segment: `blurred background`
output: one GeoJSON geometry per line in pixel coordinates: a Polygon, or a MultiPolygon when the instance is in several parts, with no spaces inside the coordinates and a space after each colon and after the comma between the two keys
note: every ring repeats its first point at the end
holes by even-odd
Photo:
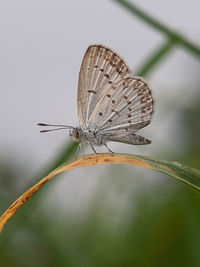
{"type": "MultiPolygon", "coordinates": [[[[76,106],[78,75],[82,58],[87,47],[91,44],[100,43],[112,48],[124,58],[135,74],[144,76],[152,88],[155,99],[155,111],[152,123],[147,127],[141,130],[140,134],[152,140],[152,145],[141,147],[112,143],[108,146],[116,152],[146,155],[171,161],[178,161],[195,168],[200,168],[200,70],[198,45],[200,41],[199,18],[200,2],[195,0],[187,1],[176,0],[172,1],[144,0],[132,1],[84,0],[80,1],[48,0],[0,0],[0,87],[1,91],[0,104],[0,209],[1,213],[22,193],[60,163],[74,158],[75,147],[67,132],[63,131],[46,134],[40,134],[36,123],[41,122],[78,126],[76,106]],[[196,51],[183,45],[168,34],[171,28],[197,47],[196,51]],[[156,20],[157,26],[145,21],[149,13],[156,20]],[[136,8],[143,10],[145,16],[138,15],[136,8]],[[167,30],[160,29],[160,22],[167,26],[167,30]]],[[[200,193],[173,178],[133,166],[111,165],[113,166],[96,166],[74,170],[59,176],[47,184],[23,206],[6,226],[0,238],[0,266],[120,266],[200,266],[200,193]]]]}

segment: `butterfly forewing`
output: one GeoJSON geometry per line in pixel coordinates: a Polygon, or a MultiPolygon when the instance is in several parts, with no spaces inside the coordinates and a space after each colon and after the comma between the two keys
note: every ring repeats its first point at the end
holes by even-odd
{"type": "Polygon", "coordinates": [[[84,56],[81,66],[79,76],[78,91],[78,95],[77,99],[78,103],[78,114],[80,125],[87,128],[90,122],[92,113],[93,113],[96,106],[105,93],[105,91],[115,83],[125,77],[130,76],[130,72],[127,65],[125,63],[117,54],[110,49],[101,45],[93,45],[89,46],[84,56]]]}
{"type": "Polygon", "coordinates": [[[97,128],[102,131],[111,132],[115,131],[121,133],[128,134],[133,133],[144,127],[150,123],[151,115],[153,111],[153,100],[150,88],[146,84],[141,78],[137,77],[133,78],[124,78],[116,82],[109,87],[104,93],[102,97],[97,104],[94,110],[90,119],[90,125],[97,128]]]}

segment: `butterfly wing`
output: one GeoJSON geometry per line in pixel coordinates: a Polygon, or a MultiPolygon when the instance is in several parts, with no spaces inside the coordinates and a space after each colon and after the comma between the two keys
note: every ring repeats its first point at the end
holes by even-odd
{"type": "Polygon", "coordinates": [[[152,93],[150,89],[142,78],[138,77],[131,78],[124,78],[116,82],[109,87],[104,93],[102,97],[96,106],[91,116],[89,123],[93,129],[97,129],[107,135],[114,138],[122,138],[122,136],[128,138],[131,134],[134,139],[136,137],[133,134],[150,123],[151,116],[153,111],[153,100],[152,93]]]}
{"type": "Polygon", "coordinates": [[[129,135],[126,131],[126,133],[121,133],[121,135],[118,131],[118,133],[110,133],[109,137],[109,141],[120,142],[121,142],[134,145],[140,145],[151,144],[151,140],[148,139],[140,135],[135,134],[133,133],[129,133],[129,135]]]}
{"type": "Polygon", "coordinates": [[[88,126],[91,116],[97,104],[104,94],[106,89],[111,85],[120,80],[124,77],[130,76],[130,72],[128,67],[119,55],[118,55],[110,49],[102,45],[92,45],[88,47],[88,48],[84,56],[81,66],[79,75],[78,90],[77,102],[78,108],[78,114],[80,125],[84,128],[88,126]]]}

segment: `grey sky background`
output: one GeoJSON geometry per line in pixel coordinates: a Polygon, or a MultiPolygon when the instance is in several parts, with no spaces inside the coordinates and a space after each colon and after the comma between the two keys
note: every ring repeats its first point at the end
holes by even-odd
{"type": "MultiPolygon", "coordinates": [[[[162,35],[149,27],[112,1],[84,0],[65,1],[39,0],[14,1],[0,0],[0,88],[1,92],[0,103],[0,157],[13,161],[22,161],[29,166],[30,174],[34,174],[52,159],[66,141],[70,140],[67,131],[44,134],[40,134],[36,122],[63,123],[70,125],[78,125],[76,105],[78,74],[83,55],[88,45],[95,43],[101,43],[112,48],[122,56],[134,72],[143,62],[165,39],[162,35]]],[[[127,152],[154,155],[159,155],[157,149],[161,143],[165,142],[167,150],[174,149],[174,144],[170,140],[170,136],[173,136],[173,126],[176,119],[176,110],[195,100],[188,88],[198,74],[199,64],[196,58],[180,49],[175,49],[167,60],[154,70],[148,78],[148,82],[152,88],[156,101],[155,113],[151,125],[139,132],[153,141],[151,146],[137,148],[122,144],[111,144],[110,147],[117,152],[127,152]],[[166,113],[166,100],[171,101],[172,109],[170,114],[166,113]]],[[[198,0],[185,1],[177,0],[170,1],[148,0],[131,1],[177,31],[187,36],[198,44],[200,40],[199,15],[200,4],[198,0]]],[[[81,175],[93,176],[94,172],[89,168],[85,170],[78,170],[72,175],[72,179],[81,175]]],[[[83,187],[83,181],[77,178],[70,188],[72,192],[78,183],[83,187]]],[[[95,182],[93,178],[90,183],[91,188],[95,182]]],[[[104,167],[97,170],[100,172],[104,167]]],[[[60,187],[64,185],[60,182],[60,187]]]]}

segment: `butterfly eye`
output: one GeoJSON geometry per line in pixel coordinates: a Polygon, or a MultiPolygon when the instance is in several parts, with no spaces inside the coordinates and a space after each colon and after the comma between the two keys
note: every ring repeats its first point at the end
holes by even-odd
{"type": "Polygon", "coordinates": [[[76,129],[74,129],[72,133],[71,134],[71,135],[75,141],[79,141],[80,139],[80,135],[78,130],[76,129]]]}

